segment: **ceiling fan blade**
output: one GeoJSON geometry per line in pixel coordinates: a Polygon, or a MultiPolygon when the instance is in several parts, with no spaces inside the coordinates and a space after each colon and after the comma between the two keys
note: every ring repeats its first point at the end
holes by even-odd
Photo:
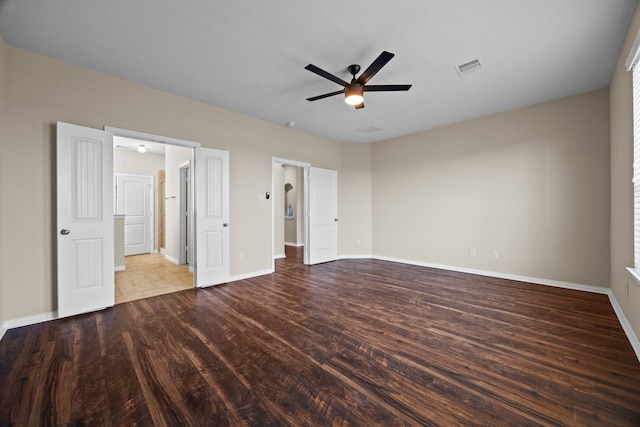
{"type": "Polygon", "coordinates": [[[333,96],[340,94],[344,94],[344,90],[340,90],[340,91],[333,92],[309,98],[306,99],[309,101],[314,101],[325,98],[333,96]]]}
{"type": "Polygon", "coordinates": [[[368,85],[363,87],[363,91],[367,92],[368,91],[407,91],[413,86],[411,85],[368,85]]]}
{"type": "Polygon", "coordinates": [[[363,73],[357,78],[356,83],[364,85],[366,83],[387,63],[394,57],[394,54],[386,51],[383,51],[363,73]]]}
{"type": "Polygon", "coordinates": [[[355,105],[355,109],[361,109],[365,107],[364,104],[364,102],[360,102],[362,103],[355,105]]]}
{"type": "Polygon", "coordinates": [[[304,68],[318,75],[334,82],[344,87],[348,85],[348,83],[347,82],[332,74],[319,68],[319,67],[309,64],[304,68]]]}

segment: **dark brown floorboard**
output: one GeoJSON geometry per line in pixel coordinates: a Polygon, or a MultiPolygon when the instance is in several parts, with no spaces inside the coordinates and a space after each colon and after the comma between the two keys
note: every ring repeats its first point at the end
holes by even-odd
{"type": "Polygon", "coordinates": [[[374,260],[343,260],[310,267],[301,264],[302,248],[287,247],[287,258],[276,261],[276,273],[206,289],[193,289],[121,304],[105,311],[9,330],[0,343],[0,425],[177,426],[280,426],[369,426],[373,425],[480,426],[640,426],[640,364],[618,321],[606,295],[570,290],[374,260]]]}

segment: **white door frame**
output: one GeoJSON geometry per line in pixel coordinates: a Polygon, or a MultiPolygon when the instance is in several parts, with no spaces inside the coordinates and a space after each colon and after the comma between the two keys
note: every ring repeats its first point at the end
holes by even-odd
{"type": "Polygon", "coordinates": [[[179,242],[180,248],[178,262],[181,265],[188,264],[190,256],[189,251],[189,247],[192,241],[189,237],[191,228],[189,224],[189,217],[191,202],[190,198],[191,190],[190,173],[191,163],[189,160],[178,165],[180,172],[179,208],[180,209],[179,226],[179,242]]]}
{"type": "MultiPolygon", "coordinates": [[[[281,166],[276,166],[276,164],[299,167],[303,168],[304,174],[303,180],[304,184],[303,188],[304,210],[303,214],[304,220],[304,231],[303,236],[304,252],[304,264],[309,264],[309,247],[308,243],[309,229],[308,213],[309,201],[308,180],[310,163],[303,162],[275,157],[272,157],[272,164],[271,179],[272,183],[271,188],[271,195],[273,196],[275,191],[280,191],[284,189],[280,189],[276,190],[274,179],[275,168],[281,166]]],[[[275,222],[276,218],[275,213],[275,203],[272,202],[271,204],[272,222],[271,220],[272,228],[271,255],[272,265],[271,270],[275,272],[275,255],[274,251],[275,241],[275,222]]]]}
{"type": "MultiPolygon", "coordinates": [[[[179,139],[135,131],[108,126],[104,126],[104,130],[109,132],[116,136],[148,141],[192,149],[195,157],[195,149],[201,147],[201,144],[197,142],[179,139]]],[[[195,288],[196,282],[196,278],[194,273],[193,285],[195,288]]],[[[195,230],[191,234],[191,238],[193,242],[195,230]]],[[[192,250],[196,251],[195,246],[192,250]]]]}

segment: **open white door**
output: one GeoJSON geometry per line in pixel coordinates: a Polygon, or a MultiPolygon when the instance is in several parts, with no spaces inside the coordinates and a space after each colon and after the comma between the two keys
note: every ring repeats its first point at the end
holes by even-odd
{"type": "Polygon", "coordinates": [[[338,256],[338,225],[337,171],[310,167],[309,172],[309,238],[307,242],[309,254],[308,263],[313,264],[336,260],[338,256]]]}
{"type": "Polygon", "coordinates": [[[152,238],[151,234],[152,214],[151,204],[152,184],[152,177],[148,176],[143,176],[123,174],[115,174],[116,190],[116,214],[125,215],[124,222],[124,238],[125,242],[124,255],[127,256],[141,254],[150,253],[152,249],[152,238]]]}
{"type": "Polygon", "coordinates": [[[196,234],[195,238],[196,250],[195,278],[197,287],[201,287],[224,283],[228,280],[230,272],[229,253],[229,152],[206,148],[195,148],[195,224],[196,234]]]}
{"type": "Polygon", "coordinates": [[[113,156],[112,134],[104,131],[58,122],[57,127],[57,227],[58,316],[63,317],[93,311],[114,305],[115,293],[114,287],[113,194],[112,174],[113,156]]]}

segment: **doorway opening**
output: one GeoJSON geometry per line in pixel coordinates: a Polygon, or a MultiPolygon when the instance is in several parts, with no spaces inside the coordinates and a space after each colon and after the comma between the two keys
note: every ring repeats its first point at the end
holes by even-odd
{"type": "MultiPolygon", "coordinates": [[[[118,136],[113,137],[114,143],[114,183],[122,176],[146,176],[154,190],[151,196],[152,204],[151,211],[157,213],[151,220],[147,239],[147,250],[135,252],[126,249],[121,260],[116,259],[115,286],[115,303],[120,303],[195,287],[194,282],[190,246],[192,238],[190,169],[191,161],[194,155],[194,148],[172,146],[156,141],[118,136]]],[[[126,232],[127,223],[135,222],[135,217],[119,208],[116,214],[123,214],[126,232]]],[[[124,201],[124,188],[118,187],[118,197],[124,201]]],[[[130,198],[134,207],[138,198],[133,192],[130,198]]],[[[114,236],[114,244],[119,246],[118,236],[114,236]]],[[[129,227],[131,231],[135,231],[135,225],[129,227]]],[[[135,237],[135,233],[128,233],[135,237]]]]}
{"type": "Polygon", "coordinates": [[[180,180],[179,193],[179,253],[178,264],[182,265],[189,264],[189,245],[191,232],[190,221],[191,202],[190,193],[190,162],[188,161],[179,165],[180,171],[179,176],[180,180]]]}
{"type": "Polygon", "coordinates": [[[308,192],[306,178],[309,164],[285,159],[272,158],[272,181],[273,209],[272,214],[273,222],[272,226],[274,271],[285,268],[289,268],[306,263],[307,250],[307,196],[308,192]]]}

